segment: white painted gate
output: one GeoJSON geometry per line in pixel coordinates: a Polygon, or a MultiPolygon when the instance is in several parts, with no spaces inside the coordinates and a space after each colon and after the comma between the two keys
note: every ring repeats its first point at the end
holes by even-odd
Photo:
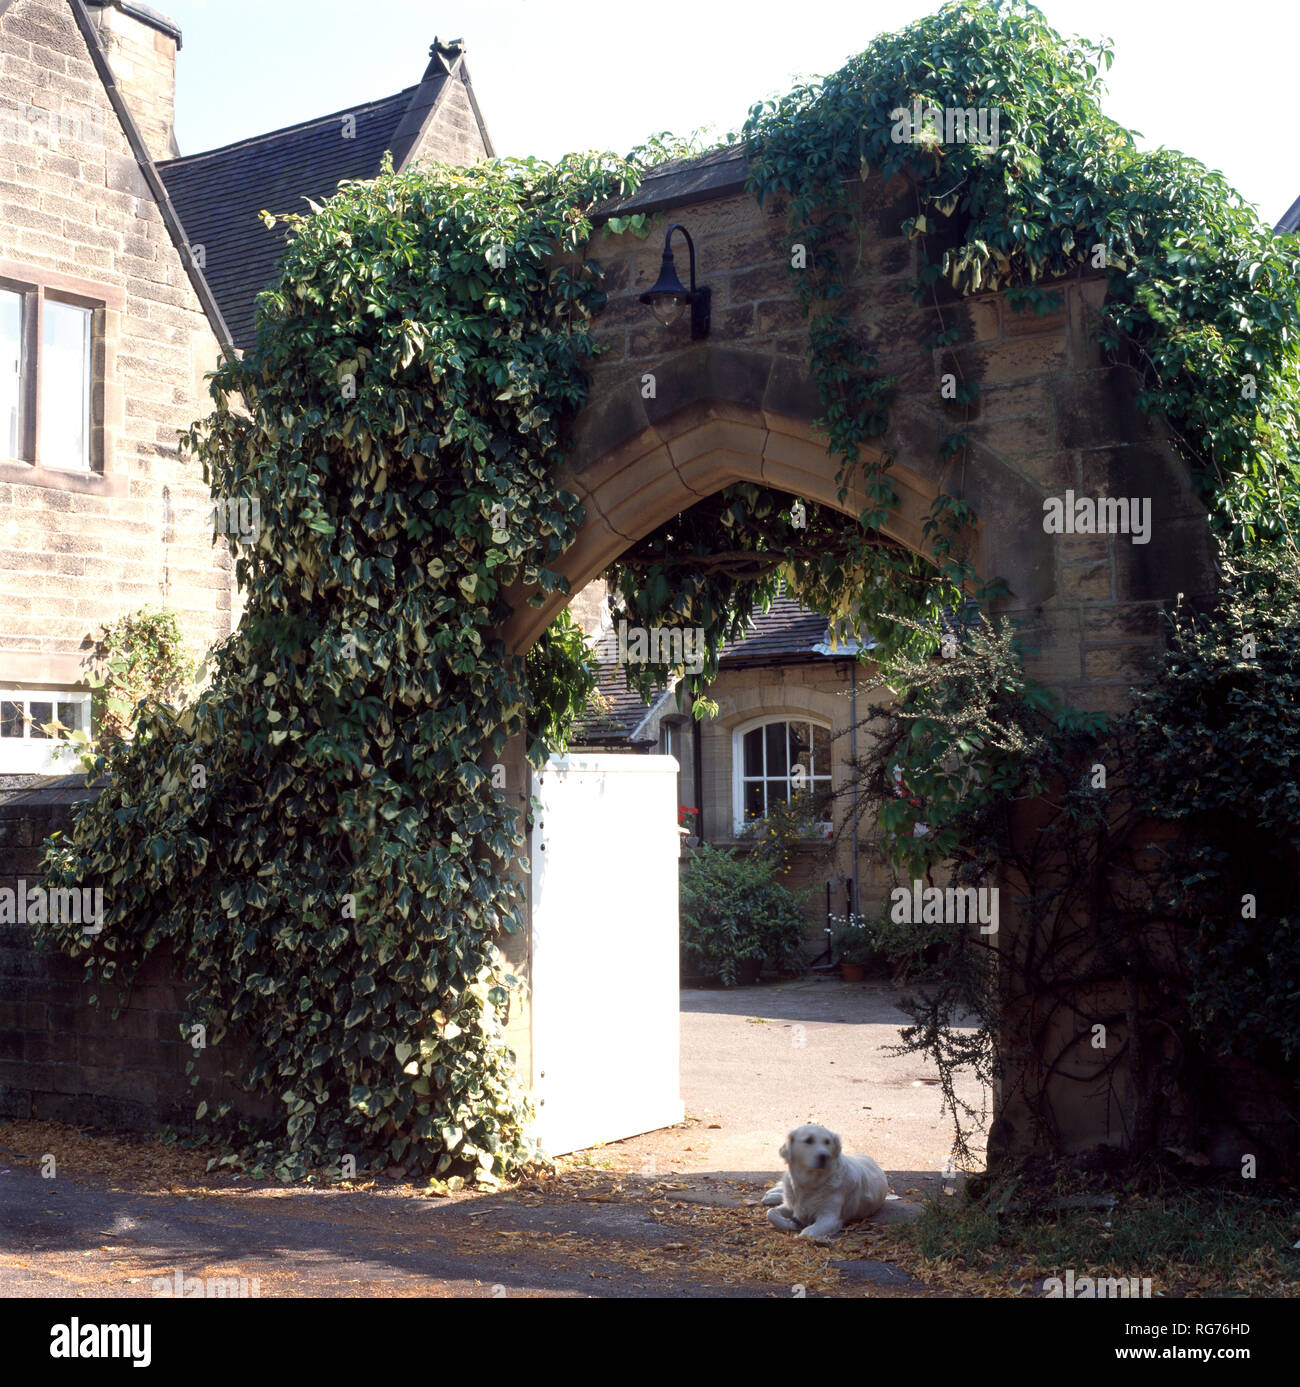
{"type": "Polygon", "coordinates": [[[677,762],[671,756],[615,755],[554,756],[534,779],[535,815],[531,847],[532,887],[532,1084],[538,1114],[534,1133],[545,1150],[556,1155],[680,1122],[685,1114],[679,1088],[679,1020],[677,762]]]}

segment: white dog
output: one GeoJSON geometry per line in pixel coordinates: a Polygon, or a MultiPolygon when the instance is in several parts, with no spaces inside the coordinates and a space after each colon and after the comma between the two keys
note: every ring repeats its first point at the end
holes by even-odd
{"type": "Polygon", "coordinates": [[[808,1124],[791,1130],[779,1153],[788,1168],[780,1183],[766,1194],[761,1203],[769,1208],[768,1220],[782,1231],[798,1231],[798,1236],[813,1238],[831,1237],[848,1222],[870,1217],[882,1207],[888,1193],[888,1178],[873,1159],[860,1155],[842,1155],[841,1137],[821,1126],[808,1124]]]}

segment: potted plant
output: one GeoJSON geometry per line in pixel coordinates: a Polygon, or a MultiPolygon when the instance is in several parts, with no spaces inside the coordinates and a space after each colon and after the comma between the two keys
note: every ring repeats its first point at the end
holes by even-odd
{"type": "Polygon", "coordinates": [[[865,978],[867,969],[877,961],[879,948],[874,931],[863,916],[854,913],[843,920],[835,938],[835,946],[838,953],[842,975],[845,981],[861,981],[865,978]]]}
{"type": "Polygon", "coordinates": [[[678,806],[678,830],[687,846],[694,848],[699,844],[698,823],[699,809],[694,807],[678,806]]]}
{"type": "Polygon", "coordinates": [[[680,917],[681,972],[687,983],[693,978],[726,987],[756,983],[764,962],[771,962],[780,970],[799,964],[804,923],[797,896],[774,880],[773,864],[755,858],[739,856],[735,849],[722,850],[702,845],[684,865],[681,878],[680,917]]]}

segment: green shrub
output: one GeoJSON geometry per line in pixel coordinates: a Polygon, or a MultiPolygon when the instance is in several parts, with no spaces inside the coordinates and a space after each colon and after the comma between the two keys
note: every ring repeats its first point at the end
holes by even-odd
{"type": "Polygon", "coordinates": [[[1167,660],[1134,708],[1134,795],[1143,811],[1179,827],[1179,840],[1163,858],[1162,896],[1192,940],[1185,960],[1192,986],[1187,998],[1193,1024],[1215,1053],[1237,1055],[1300,1072],[1300,907],[1295,890],[1300,874],[1300,780],[1300,561],[1292,554],[1282,560],[1223,561],[1223,595],[1213,616],[1182,612],[1175,614],[1167,660]]]}
{"type": "Polygon", "coordinates": [[[545,744],[548,750],[562,754],[566,751],[573,726],[593,700],[600,700],[594,657],[582,631],[568,608],[563,608],[526,654],[527,683],[530,705],[528,724],[531,737],[545,744]]]}
{"type": "Polygon", "coordinates": [[[841,916],[833,917],[836,928],[834,936],[834,948],[840,962],[867,967],[876,966],[883,957],[883,947],[877,933],[877,921],[855,913],[847,917],[841,916]]]}
{"type": "Polygon", "coordinates": [[[776,865],[757,856],[738,856],[738,849],[720,849],[704,846],[694,852],[681,877],[681,946],[683,969],[719,978],[725,987],[736,984],[737,964],[743,960],[767,960],[782,970],[802,967],[801,945],[804,923],[800,910],[800,897],[775,881],[776,865]]]}
{"type": "Polygon", "coordinates": [[[346,185],[311,217],[293,218],[275,283],[260,295],[257,340],[242,357],[227,353],[210,379],[214,411],[183,438],[217,498],[262,498],[260,535],[229,537],[246,608],[238,630],[213,653],[211,682],[183,712],[148,703],[109,763],[109,783],[46,852],[50,886],[104,886],[103,933],[89,938],[67,923],[42,926],[43,941],[83,961],[92,980],[126,988],[154,950],[169,946],[188,991],[186,1023],[206,1025],[209,1047],[238,1032],[245,1090],[275,1099],[276,1119],[242,1128],[230,1104],[197,1104],[194,1119],[235,1148],[227,1155],[289,1176],[354,1157],[360,1170],[401,1162],[447,1180],[493,1182],[532,1163],[527,1101],[503,1029],[514,978],[497,945],[522,924],[516,866],[526,851],[517,808],[496,777],[510,737],[528,730],[535,761],[564,727],[583,685],[570,626],[556,624],[530,666],[503,651],[498,635],[515,586],[554,591],[565,582],[555,566],[582,518],[578,496],[562,488],[564,422],[585,400],[600,268],[581,258],[593,205],[631,190],[634,172],[615,159],[583,154],[557,164],[487,160],[471,169],[416,168],[346,185]]]}
{"type": "Polygon", "coordinates": [[[95,658],[103,671],[101,684],[93,679],[94,726],[101,746],[128,739],[140,701],[180,702],[194,673],[194,662],[185,649],[183,636],[176,613],[160,608],[144,607],[119,619],[105,628],[95,646],[95,658]]]}

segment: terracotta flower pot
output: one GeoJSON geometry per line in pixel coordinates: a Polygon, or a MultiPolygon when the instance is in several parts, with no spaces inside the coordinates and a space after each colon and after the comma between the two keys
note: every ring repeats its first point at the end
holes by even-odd
{"type": "Polygon", "coordinates": [[[859,982],[865,979],[866,972],[865,965],[855,963],[841,962],[842,979],[848,982],[859,982]]]}

